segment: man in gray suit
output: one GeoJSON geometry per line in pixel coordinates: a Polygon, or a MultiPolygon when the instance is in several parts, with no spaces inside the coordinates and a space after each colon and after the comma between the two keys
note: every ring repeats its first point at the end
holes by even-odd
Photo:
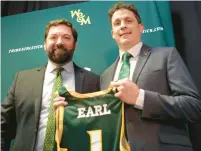
{"type": "Polygon", "coordinates": [[[21,71],[16,74],[15,79],[4,101],[1,105],[1,151],[8,151],[10,146],[11,140],[14,139],[14,143],[12,149],[14,151],[42,151],[43,147],[47,123],[50,103],[50,99],[52,91],[53,83],[55,76],[55,68],[64,68],[61,72],[62,80],[62,84],[69,87],[74,90],[80,93],[84,93],[93,92],[99,90],[100,84],[99,86],[100,77],[93,73],[79,67],[74,64],[72,60],[73,54],[75,50],[78,36],[76,31],[68,20],[60,19],[49,22],[46,27],[45,36],[45,40],[44,44],[45,48],[48,58],[48,63],[46,66],[29,70],[21,71]]]}
{"type": "Polygon", "coordinates": [[[201,102],[200,97],[196,88],[186,67],[179,54],[175,48],[166,48],[162,47],[156,48],[152,48],[146,45],[141,42],[141,35],[144,28],[136,8],[132,4],[118,3],[112,7],[108,13],[112,27],[112,36],[119,48],[119,56],[115,62],[104,72],[101,78],[101,89],[107,89],[111,81],[115,81],[111,83],[115,88],[115,96],[119,98],[125,103],[125,107],[126,129],[128,141],[133,151],[192,151],[192,146],[189,139],[185,124],[197,122],[201,120],[201,102]],[[129,73],[127,77],[119,80],[119,78],[123,64],[124,53],[129,53],[131,56],[129,60],[129,73]]]}

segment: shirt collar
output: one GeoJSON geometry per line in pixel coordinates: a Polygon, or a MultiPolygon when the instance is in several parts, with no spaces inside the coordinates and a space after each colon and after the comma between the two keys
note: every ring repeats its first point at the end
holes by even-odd
{"type": "MultiPolygon", "coordinates": [[[[131,57],[135,57],[134,58],[138,56],[142,47],[143,43],[141,42],[140,42],[134,46],[129,50],[126,52],[128,52],[133,56],[131,57]]],[[[125,51],[119,50],[120,58],[121,60],[123,53],[124,55],[125,51]]]]}
{"type": "MultiPolygon", "coordinates": [[[[74,72],[74,68],[73,61],[71,61],[67,63],[62,66],[61,66],[65,71],[70,72],[68,73],[74,72]]],[[[48,62],[46,70],[48,73],[52,73],[57,67],[58,66],[51,61],[49,59],[48,62]]]]}

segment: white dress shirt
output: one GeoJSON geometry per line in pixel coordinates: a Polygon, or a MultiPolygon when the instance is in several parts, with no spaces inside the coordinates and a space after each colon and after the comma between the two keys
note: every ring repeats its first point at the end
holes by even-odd
{"type": "MultiPolygon", "coordinates": [[[[138,57],[143,44],[144,43],[140,42],[134,46],[128,51],[132,56],[129,61],[130,63],[130,72],[129,79],[132,80],[133,78],[133,74],[136,66],[137,60],[138,62],[138,57]]],[[[142,109],[144,104],[144,90],[142,89],[140,89],[139,95],[136,101],[136,103],[134,107],[138,109],[142,109]]],[[[120,58],[118,62],[114,78],[113,80],[116,81],[118,80],[119,75],[121,67],[123,63],[122,61],[122,57],[125,52],[120,50],[119,52],[120,56],[120,58]]]]}
{"type": "MultiPolygon", "coordinates": [[[[55,64],[50,61],[48,61],[47,67],[45,73],[44,81],[43,85],[42,102],[40,116],[38,131],[36,143],[35,151],[42,151],[43,149],[44,140],[45,136],[47,123],[48,117],[48,111],[50,104],[50,102],[52,91],[55,75],[56,74],[55,70],[57,67],[55,64]]],[[[75,79],[73,62],[72,61],[62,66],[65,69],[61,71],[62,78],[62,85],[67,87],[75,91],[75,79]]]]}

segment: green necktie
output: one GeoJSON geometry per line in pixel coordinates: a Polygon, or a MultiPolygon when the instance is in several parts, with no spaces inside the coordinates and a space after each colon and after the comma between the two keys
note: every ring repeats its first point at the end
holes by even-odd
{"type": "Polygon", "coordinates": [[[52,91],[51,99],[50,103],[48,119],[47,124],[45,138],[44,142],[43,151],[52,151],[55,143],[55,125],[54,110],[53,106],[55,97],[56,97],[55,93],[57,89],[58,88],[62,86],[62,79],[61,72],[63,68],[57,68],[55,69],[56,73],[56,77],[55,77],[53,86],[52,91]]]}
{"type": "Polygon", "coordinates": [[[125,52],[122,57],[123,64],[122,64],[119,75],[119,79],[118,77],[119,80],[122,79],[129,77],[130,71],[130,64],[129,60],[132,56],[130,53],[126,52],[125,52]]]}

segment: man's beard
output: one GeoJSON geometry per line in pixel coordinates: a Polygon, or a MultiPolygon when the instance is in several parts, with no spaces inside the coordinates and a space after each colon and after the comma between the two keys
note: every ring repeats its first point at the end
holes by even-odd
{"type": "Polygon", "coordinates": [[[71,49],[66,48],[61,44],[56,46],[58,47],[56,48],[51,51],[47,51],[48,58],[53,62],[57,64],[64,64],[70,62],[72,60],[75,47],[74,45],[72,49],[71,49]],[[63,54],[57,55],[55,53],[56,49],[60,51],[63,51],[63,54]]]}

